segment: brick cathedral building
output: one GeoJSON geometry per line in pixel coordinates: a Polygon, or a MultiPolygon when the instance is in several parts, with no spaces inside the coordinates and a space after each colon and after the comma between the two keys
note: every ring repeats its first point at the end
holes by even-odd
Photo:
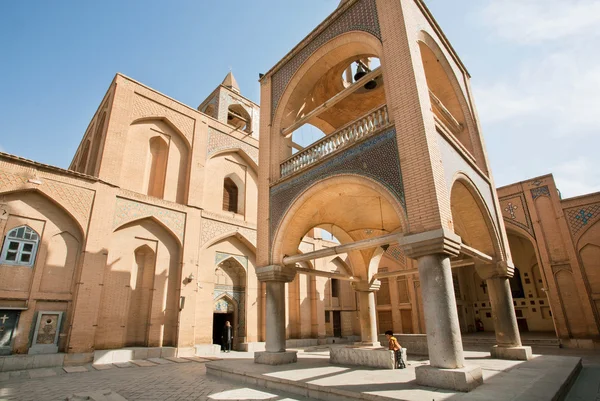
{"type": "MultiPolygon", "coordinates": [[[[189,107],[121,74],[116,75],[99,106],[68,169],[62,169],[0,152],[0,355],[15,353],[66,353],[92,359],[95,351],[136,347],[174,347],[179,356],[219,352],[220,330],[227,319],[234,326],[234,347],[239,350],[262,350],[265,342],[265,284],[257,280],[257,222],[259,214],[259,106],[242,95],[232,73],[196,108],[189,107]]],[[[562,200],[550,174],[497,189],[497,195],[515,269],[510,285],[519,331],[553,333],[564,346],[591,348],[600,345],[600,193],[562,200]]],[[[286,334],[289,346],[356,340],[361,336],[360,302],[355,292],[353,260],[345,253],[297,265],[300,273],[285,288],[286,334]]],[[[377,332],[425,333],[423,297],[415,262],[397,245],[386,247],[375,269],[380,285],[376,292],[377,332]]],[[[495,331],[487,283],[478,273],[472,261],[453,259],[452,276],[461,332],[495,331]]],[[[443,68],[429,67],[430,99],[437,121],[449,137],[466,124],[458,116],[457,102],[443,68]]],[[[312,252],[345,242],[334,225],[319,224],[302,233],[298,253],[312,252]]],[[[322,79],[338,79],[340,88],[350,87],[359,69],[366,74],[376,71],[376,57],[362,56],[351,60],[322,79]]],[[[384,99],[381,77],[373,75],[372,102],[360,107],[375,108],[377,119],[387,113],[378,100],[384,99]]],[[[333,115],[313,123],[330,135],[340,134],[333,115]]],[[[427,69],[437,48],[426,40],[420,43],[423,63],[427,69]]],[[[329,24],[360,1],[348,1],[326,20],[329,24]]],[[[292,158],[281,164],[281,172],[287,174],[299,163],[292,158]]],[[[291,143],[290,152],[301,155],[314,148],[291,143]]],[[[454,221],[459,231],[468,222],[454,221]]],[[[458,59],[449,46],[446,52],[458,59]]],[[[425,8],[421,12],[433,22],[425,8]]]]}

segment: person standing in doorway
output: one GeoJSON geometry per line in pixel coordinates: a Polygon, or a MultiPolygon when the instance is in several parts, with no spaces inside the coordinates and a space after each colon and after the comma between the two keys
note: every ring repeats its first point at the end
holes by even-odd
{"type": "Polygon", "coordinates": [[[394,351],[395,361],[395,369],[403,369],[406,367],[404,362],[402,359],[402,349],[399,343],[391,330],[384,332],[389,342],[389,350],[394,351]]]}
{"type": "Polygon", "coordinates": [[[226,321],[222,334],[223,347],[225,352],[230,352],[232,347],[233,333],[232,327],[229,321],[226,321]]]}

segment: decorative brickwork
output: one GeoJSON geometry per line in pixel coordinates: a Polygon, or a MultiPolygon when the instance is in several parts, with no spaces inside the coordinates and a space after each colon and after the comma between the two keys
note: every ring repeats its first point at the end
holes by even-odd
{"type": "Polygon", "coordinates": [[[381,40],[381,36],[375,0],[359,0],[341,15],[326,27],[315,37],[274,73],[272,79],[272,96],[271,113],[273,117],[278,105],[280,99],[287,85],[293,76],[303,63],[320,47],[330,40],[342,34],[352,31],[363,31],[371,34],[381,40]]]}
{"type": "Polygon", "coordinates": [[[503,197],[499,199],[500,203],[500,206],[505,223],[513,224],[525,230],[533,236],[534,236],[530,215],[523,193],[520,193],[503,197]]]}
{"type": "Polygon", "coordinates": [[[346,174],[364,176],[371,178],[383,185],[392,193],[403,207],[405,206],[403,185],[397,148],[395,127],[354,146],[339,154],[334,158],[328,160],[303,173],[297,175],[271,188],[270,193],[270,230],[271,240],[286,211],[303,191],[313,184],[325,178],[346,174]]]}
{"type": "Polygon", "coordinates": [[[573,235],[574,236],[584,228],[592,224],[597,220],[600,215],[600,204],[594,204],[565,210],[570,229],[573,235]]]}
{"type": "Polygon", "coordinates": [[[531,189],[531,192],[533,199],[534,200],[541,196],[545,196],[550,197],[550,193],[548,187],[549,186],[544,186],[540,187],[531,189]]]}
{"type": "Polygon", "coordinates": [[[256,246],[256,230],[238,226],[240,225],[230,224],[225,222],[204,218],[202,220],[202,245],[203,245],[214,239],[220,238],[224,235],[230,233],[235,233],[237,232],[246,238],[252,245],[256,246]]]}
{"type": "Polygon", "coordinates": [[[248,260],[246,256],[239,255],[235,255],[221,252],[216,252],[215,259],[215,265],[217,265],[223,261],[229,258],[233,258],[237,261],[247,270],[248,268],[248,260]]]}
{"type": "Polygon", "coordinates": [[[138,202],[128,199],[117,197],[116,208],[113,223],[113,228],[116,228],[126,223],[147,217],[154,217],[162,223],[172,231],[183,244],[186,217],[185,213],[160,207],[154,205],[138,202]]]}
{"type": "Polygon", "coordinates": [[[253,161],[258,165],[258,149],[250,145],[243,141],[219,131],[211,127],[208,128],[209,133],[207,153],[208,158],[219,151],[229,149],[233,150],[238,148],[246,152],[253,161]]]}
{"type": "Polygon", "coordinates": [[[132,114],[133,120],[144,118],[168,119],[181,133],[187,140],[189,145],[193,143],[193,137],[195,120],[190,117],[147,98],[136,92],[136,96],[134,98],[132,114]]]}
{"type": "Polygon", "coordinates": [[[84,188],[57,181],[43,177],[32,179],[40,184],[28,182],[29,178],[6,171],[0,171],[0,193],[34,189],[43,193],[67,210],[78,223],[84,232],[86,230],[94,196],[94,191],[89,189],[84,188]]]}
{"type": "Polygon", "coordinates": [[[403,251],[401,247],[398,245],[390,245],[387,250],[385,254],[389,257],[395,260],[401,264],[402,266],[406,267],[406,256],[403,251]]]}

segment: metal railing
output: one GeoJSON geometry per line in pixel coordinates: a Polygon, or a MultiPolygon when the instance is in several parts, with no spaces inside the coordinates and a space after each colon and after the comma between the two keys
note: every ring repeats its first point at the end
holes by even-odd
{"type": "Polygon", "coordinates": [[[350,146],[354,143],[358,142],[369,136],[390,124],[390,120],[386,104],[375,109],[349,124],[329,135],[323,138],[285,160],[280,165],[280,173],[282,178],[309,167],[339,150],[350,146]]]}

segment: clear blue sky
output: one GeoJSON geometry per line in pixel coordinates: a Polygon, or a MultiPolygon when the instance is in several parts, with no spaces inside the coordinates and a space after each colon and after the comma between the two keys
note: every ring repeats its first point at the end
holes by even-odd
{"type": "MultiPolygon", "coordinates": [[[[121,72],[194,108],[221,82],[231,67],[239,83],[243,94],[259,103],[258,73],[266,71],[283,56],[337,6],[338,0],[279,1],[275,0],[229,1],[180,0],[171,2],[148,0],[90,2],[73,0],[49,1],[0,1],[0,86],[0,150],[46,163],[67,167],[90,120],[116,72],[121,72]]],[[[497,184],[502,185],[553,171],[564,195],[572,196],[600,189],[600,162],[594,150],[600,145],[596,115],[600,100],[600,56],[587,52],[586,48],[598,48],[599,0],[453,0],[426,0],[429,6],[471,73],[486,142],[497,184]]]]}

